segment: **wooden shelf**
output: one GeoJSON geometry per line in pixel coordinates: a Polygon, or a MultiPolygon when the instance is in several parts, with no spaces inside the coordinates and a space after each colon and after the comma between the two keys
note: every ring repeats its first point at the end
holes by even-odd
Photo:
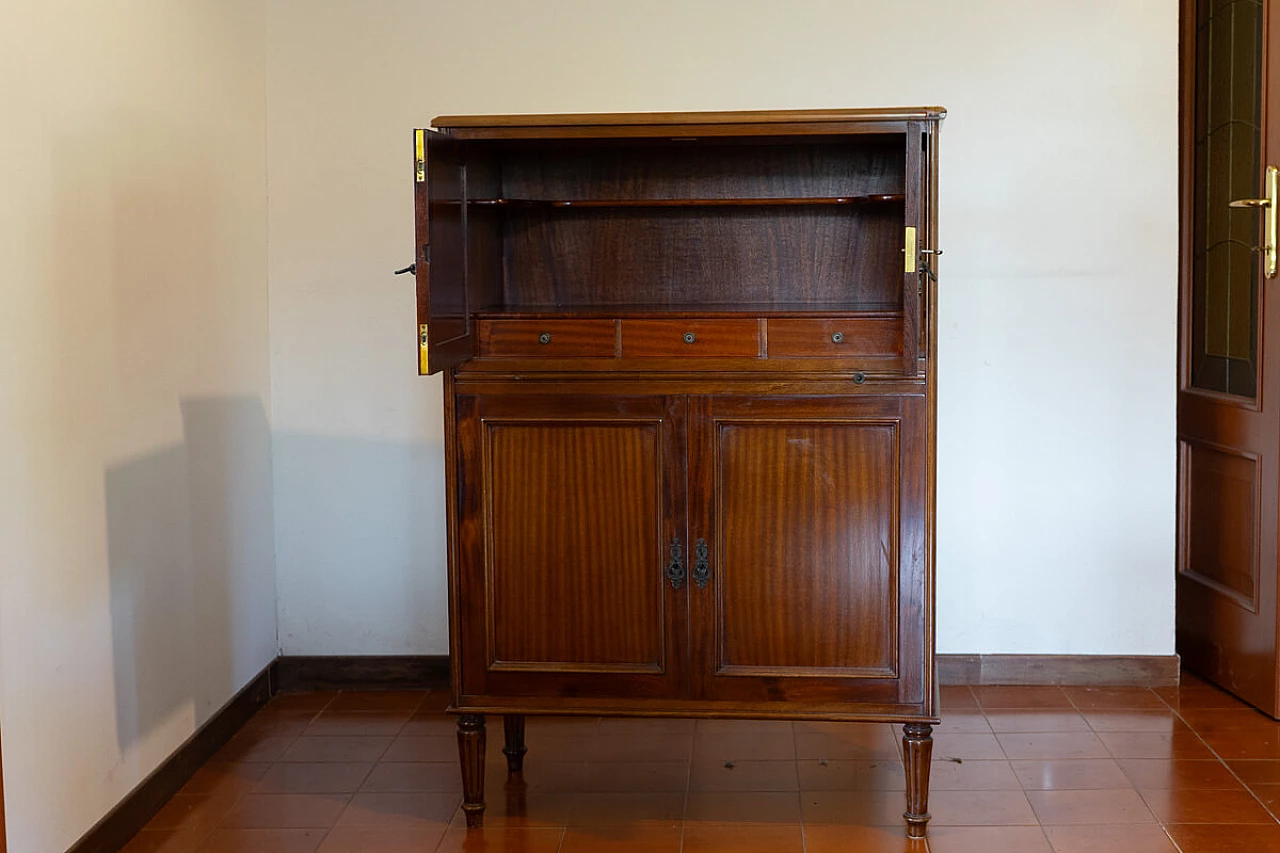
{"type": "Polygon", "coordinates": [[[608,199],[555,200],[493,198],[469,200],[469,204],[477,206],[502,207],[551,208],[677,208],[700,207],[770,207],[793,206],[836,206],[899,203],[903,202],[904,194],[871,194],[856,196],[749,198],[608,199]]]}
{"type": "Polygon", "coordinates": [[[736,303],[727,305],[638,303],[633,304],[551,305],[524,305],[490,306],[474,313],[480,319],[659,318],[720,317],[836,317],[845,316],[902,318],[902,305],[880,302],[811,303],[736,303]]]}

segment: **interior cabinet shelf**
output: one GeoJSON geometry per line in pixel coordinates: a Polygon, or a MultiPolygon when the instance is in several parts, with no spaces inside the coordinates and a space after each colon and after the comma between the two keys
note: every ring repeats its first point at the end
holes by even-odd
{"type": "Polygon", "coordinates": [[[536,208],[541,209],[642,208],[752,207],[821,206],[838,206],[903,203],[904,194],[881,193],[864,195],[813,197],[751,197],[729,198],[642,198],[620,199],[539,199],[493,198],[469,199],[468,204],[484,207],[536,208]]]}
{"type": "Polygon", "coordinates": [[[902,318],[901,304],[882,302],[782,303],[742,303],[722,305],[645,303],[622,304],[544,305],[522,305],[492,306],[476,311],[474,316],[481,319],[608,318],[648,317],[658,318],[715,317],[848,317],[902,318]]]}

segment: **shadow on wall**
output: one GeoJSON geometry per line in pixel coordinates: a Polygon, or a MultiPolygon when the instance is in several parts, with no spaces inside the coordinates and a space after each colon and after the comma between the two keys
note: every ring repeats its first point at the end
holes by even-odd
{"type": "Polygon", "coordinates": [[[270,432],[263,405],[256,397],[182,398],[183,443],[108,469],[105,481],[118,744],[125,751],[175,714],[192,712],[198,727],[239,687],[245,672],[259,665],[263,611],[274,612],[273,536],[270,432]]]}
{"type": "MultiPolygon", "coordinates": [[[[254,162],[261,128],[251,103],[238,114],[192,112],[190,121],[175,121],[167,111],[119,105],[92,137],[99,156],[90,163],[73,154],[54,159],[63,173],[58,196],[57,277],[69,303],[99,321],[100,334],[84,336],[95,346],[76,360],[75,386],[86,407],[81,415],[141,454],[113,464],[104,472],[117,739],[123,756],[167,723],[171,737],[186,737],[275,656],[275,584],[270,431],[264,401],[269,374],[265,264],[265,175],[244,167],[254,162]]],[[[83,152],[85,130],[67,148],[83,152]]]]}

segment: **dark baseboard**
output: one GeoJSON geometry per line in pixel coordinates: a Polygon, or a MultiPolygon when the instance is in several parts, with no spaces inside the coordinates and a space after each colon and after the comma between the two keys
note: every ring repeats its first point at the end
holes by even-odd
{"type": "Polygon", "coordinates": [[[161,808],[276,692],[274,684],[276,662],[273,661],[220,709],[163,763],[132,790],[118,805],[83,836],[67,853],[117,853],[161,808]]]}
{"type": "Polygon", "coordinates": [[[446,689],[449,685],[450,668],[448,656],[411,655],[407,656],[282,656],[277,659],[278,673],[278,690],[283,692],[327,689],[446,689]]]}
{"type": "Polygon", "coordinates": [[[1159,687],[1176,686],[1179,682],[1179,659],[1177,655],[1159,656],[1047,655],[940,655],[937,660],[939,682],[944,685],[1051,685],[1159,687]]]}

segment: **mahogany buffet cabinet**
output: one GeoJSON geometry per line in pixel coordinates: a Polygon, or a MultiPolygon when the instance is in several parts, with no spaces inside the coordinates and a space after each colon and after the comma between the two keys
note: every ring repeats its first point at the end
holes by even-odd
{"type": "Polygon", "coordinates": [[[417,280],[421,373],[444,373],[451,661],[467,824],[483,823],[486,715],[502,714],[509,772],[522,772],[525,715],[692,717],[903,723],[907,834],[925,835],[932,728],[938,713],[934,656],[934,491],[937,137],[944,109],[929,107],[822,111],[440,117],[415,135],[417,280]]]}

